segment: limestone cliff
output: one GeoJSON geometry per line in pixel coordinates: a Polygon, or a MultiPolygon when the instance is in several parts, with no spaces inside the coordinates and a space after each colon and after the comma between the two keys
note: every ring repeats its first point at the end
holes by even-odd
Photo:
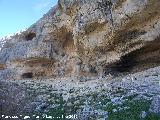
{"type": "Polygon", "coordinates": [[[140,71],[149,68],[160,65],[160,0],[81,0],[59,0],[56,6],[55,6],[38,21],[25,31],[10,38],[3,40],[3,45],[1,45],[0,56],[0,79],[41,78],[75,77],[82,77],[86,78],[95,77],[102,77],[108,75],[108,74],[117,75],[140,71]]]}

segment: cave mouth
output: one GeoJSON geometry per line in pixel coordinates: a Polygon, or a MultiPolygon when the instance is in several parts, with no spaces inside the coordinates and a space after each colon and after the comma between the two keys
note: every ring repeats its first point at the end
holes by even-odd
{"type": "Polygon", "coordinates": [[[28,41],[32,40],[35,36],[36,38],[36,33],[32,32],[29,33],[25,36],[25,40],[28,41]]]}
{"type": "Polygon", "coordinates": [[[122,57],[121,58],[119,62],[115,63],[115,64],[112,68],[113,70],[119,72],[119,73],[130,72],[135,65],[136,67],[137,62],[135,58],[137,58],[135,57],[137,56],[132,53],[129,54],[122,57]]]}
{"type": "Polygon", "coordinates": [[[110,74],[115,76],[116,75],[120,74],[121,73],[126,73],[131,72],[135,65],[136,66],[138,63],[136,59],[136,55],[137,56],[136,52],[132,52],[134,53],[130,53],[126,55],[122,56],[120,60],[111,64],[106,66],[104,72],[105,76],[106,75],[110,74]]]}
{"type": "MultiPolygon", "coordinates": [[[[155,42],[149,43],[147,45],[128,54],[121,57],[122,58],[118,61],[113,63],[106,66],[105,65],[104,71],[104,75],[106,75],[110,74],[114,76],[121,75],[121,73],[124,74],[133,73],[143,71],[147,69],[155,67],[160,65],[160,55],[159,57],[160,49],[160,45],[159,41],[153,41],[155,42]]],[[[159,38],[157,39],[159,40],[159,38]]]]}
{"type": "Polygon", "coordinates": [[[33,78],[33,73],[31,72],[26,72],[28,73],[24,73],[20,76],[24,79],[27,78],[33,78]]]}

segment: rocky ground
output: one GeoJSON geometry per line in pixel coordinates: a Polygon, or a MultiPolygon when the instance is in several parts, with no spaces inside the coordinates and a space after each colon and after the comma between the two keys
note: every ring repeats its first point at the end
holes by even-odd
{"type": "Polygon", "coordinates": [[[160,56],[160,0],[73,0],[58,0],[58,4],[49,10],[41,19],[24,31],[0,40],[0,119],[29,119],[33,120],[38,119],[60,119],[99,120],[160,120],[160,115],[160,56]]]}
{"type": "Polygon", "coordinates": [[[160,99],[159,95],[160,91],[160,67],[156,67],[145,71],[121,77],[115,78],[108,77],[104,78],[100,78],[95,80],[79,81],[73,78],[50,79],[44,80],[9,80],[0,80],[0,93],[1,119],[9,118],[14,116],[20,119],[48,119],[52,117],[52,119],[66,119],[95,120],[142,120],[156,120],[160,119],[158,115],[160,112],[160,99]]]}

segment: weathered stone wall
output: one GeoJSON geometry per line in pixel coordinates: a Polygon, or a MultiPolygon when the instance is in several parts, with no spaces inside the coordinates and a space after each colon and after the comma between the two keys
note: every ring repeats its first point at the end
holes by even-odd
{"type": "Polygon", "coordinates": [[[20,34],[11,37],[3,46],[0,53],[0,69],[10,70],[14,71],[14,78],[18,79],[29,76],[34,78],[49,77],[99,77],[104,76],[109,74],[116,75],[137,71],[160,65],[160,60],[159,56],[160,50],[159,44],[160,44],[160,0],[111,0],[111,2],[104,0],[59,0],[57,5],[54,7],[38,21],[25,31],[20,34]]]}

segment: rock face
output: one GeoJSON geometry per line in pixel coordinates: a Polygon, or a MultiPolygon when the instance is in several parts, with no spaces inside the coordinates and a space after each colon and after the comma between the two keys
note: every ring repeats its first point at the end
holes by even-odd
{"type": "Polygon", "coordinates": [[[0,55],[0,70],[1,78],[6,79],[36,78],[78,77],[101,77],[109,74],[116,75],[132,72],[137,72],[149,68],[160,65],[160,1],[158,0],[106,0],[59,0],[57,5],[54,7],[38,21],[25,31],[15,35],[8,39],[4,39],[0,46],[1,46],[0,55]]]}

